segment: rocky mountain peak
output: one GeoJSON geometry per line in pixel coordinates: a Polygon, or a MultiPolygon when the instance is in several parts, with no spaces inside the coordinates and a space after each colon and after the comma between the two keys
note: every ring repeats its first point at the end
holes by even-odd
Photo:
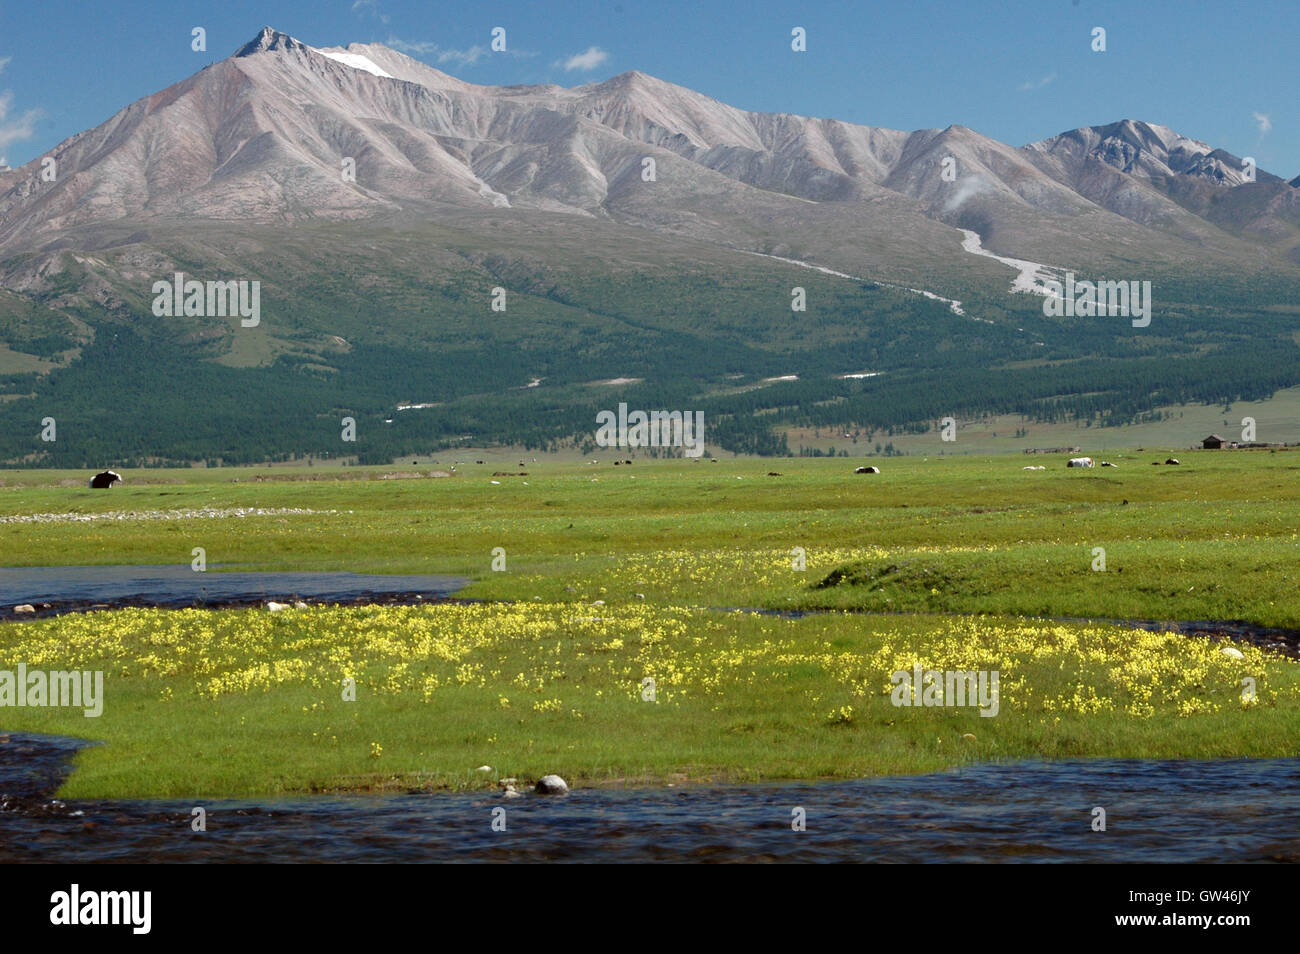
{"type": "Polygon", "coordinates": [[[269,26],[265,26],[256,37],[242,47],[235,53],[235,57],[244,57],[263,52],[285,50],[307,50],[306,45],[289,35],[278,31],[269,26]]]}

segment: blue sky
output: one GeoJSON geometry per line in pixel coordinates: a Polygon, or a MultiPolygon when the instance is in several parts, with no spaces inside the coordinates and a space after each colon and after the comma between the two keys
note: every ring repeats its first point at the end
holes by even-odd
{"type": "Polygon", "coordinates": [[[101,123],[121,108],[229,55],[268,24],[316,47],[382,41],[462,79],[488,84],[553,82],[573,86],[637,69],[746,109],[790,112],[908,130],[962,124],[1016,146],[1075,127],[1131,118],[1157,122],[1240,155],[1252,155],[1265,170],[1291,178],[1300,172],[1300,63],[1296,1],[1249,3],[1069,0],[776,2],[772,0],[671,2],[433,2],[429,0],[228,0],[200,3],[147,0],[0,0],[0,154],[14,166],[39,156],[63,139],[101,123]],[[489,53],[492,27],[505,27],[508,54],[489,53]],[[207,30],[207,52],[192,52],[189,33],[197,25],[207,30]],[[791,28],[807,29],[807,53],[790,51],[791,28]],[[1107,29],[1107,52],[1089,49],[1095,25],[1107,29]]]}

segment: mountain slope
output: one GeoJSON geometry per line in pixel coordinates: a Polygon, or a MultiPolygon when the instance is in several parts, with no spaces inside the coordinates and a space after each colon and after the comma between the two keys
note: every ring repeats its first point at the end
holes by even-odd
{"type": "MultiPolygon", "coordinates": [[[[492,206],[622,217],[631,224],[706,237],[731,230],[735,218],[762,218],[773,194],[826,203],[857,203],[888,195],[914,199],[880,223],[882,235],[914,227],[922,216],[977,230],[989,247],[1006,254],[1038,253],[1083,263],[1106,261],[1106,243],[1087,238],[1100,232],[1119,245],[1146,244],[1152,263],[1219,258],[1229,267],[1258,259],[1252,245],[1274,241],[1264,215],[1290,220],[1287,198],[1260,212],[1254,203],[1211,203],[1205,190],[1239,182],[1235,159],[1157,125],[1128,122],[1068,133],[1019,150],[962,127],[907,133],[789,115],[749,113],[635,71],[581,87],[486,87],[465,83],[378,44],[319,50],[268,28],[234,55],[134,105],[53,151],[61,173],[53,187],[40,183],[34,163],[18,172],[0,200],[0,251],[30,247],[68,227],[123,219],[192,217],[247,222],[347,219],[448,205],[476,210],[492,206]],[[650,190],[641,175],[647,156],[665,167],[650,190]],[[956,182],[940,175],[944,159],[955,159],[956,182]],[[355,182],[343,176],[344,160],[355,162],[355,182]]],[[[1291,188],[1261,170],[1258,183],[1291,188]]],[[[841,256],[838,267],[864,266],[841,256]]]]}
{"type": "Polygon", "coordinates": [[[1191,241],[1204,242],[1210,236],[1203,224],[1208,223],[1232,235],[1278,249],[1284,258],[1299,262],[1300,192],[1278,177],[1259,169],[1249,173],[1244,159],[1184,136],[1158,124],[1125,121],[1104,126],[1080,128],[1024,148],[1026,155],[1057,180],[1098,205],[1141,224],[1180,234],[1191,241]]]}
{"type": "Polygon", "coordinates": [[[342,413],[366,420],[372,459],[472,433],[547,441],[578,432],[612,394],[593,382],[636,379],[619,392],[632,401],[708,407],[733,448],[775,450],[771,423],[825,414],[906,427],[936,414],[1003,408],[1044,415],[1141,415],[1163,400],[1214,399],[1286,385],[1297,372],[1294,304],[1300,281],[1300,189],[1264,172],[1242,183],[1236,158],[1154,124],[1128,122],[1082,129],[1017,149],[961,126],[908,132],[784,114],[748,112],[636,71],[579,87],[472,85],[375,43],[317,49],[267,27],[236,53],[56,146],[57,181],[44,182],[38,161],[0,176],[0,418],[8,427],[0,458],[79,461],[78,452],[122,457],[221,456],[223,434],[237,434],[246,458],[279,447],[327,452],[342,413]],[[1139,334],[1127,322],[1069,323],[1045,318],[1038,296],[1010,294],[1013,280],[1038,263],[1089,275],[1153,280],[1159,288],[1151,330],[1139,334]],[[154,317],[153,284],[180,271],[197,280],[258,280],[264,319],[251,330],[231,316],[154,317]],[[81,417],[81,443],[32,447],[23,423],[41,405],[81,417]],[[141,393],[168,396],[113,418],[102,410],[125,373],[141,393]],[[488,307],[495,288],[509,295],[506,314],[488,307]],[[795,287],[806,291],[807,312],[791,309],[795,287]],[[393,410],[404,403],[437,404],[414,415],[393,410]],[[868,380],[840,377],[867,369],[886,373],[868,380]],[[219,403],[224,422],[198,424],[219,403]]]}

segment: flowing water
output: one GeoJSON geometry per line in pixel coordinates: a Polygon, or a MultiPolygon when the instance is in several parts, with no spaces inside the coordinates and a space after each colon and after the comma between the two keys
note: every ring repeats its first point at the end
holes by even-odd
{"type": "Polygon", "coordinates": [[[1187,863],[1300,862],[1300,759],[1199,761],[1108,760],[993,764],[925,776],[754,786],[575,790],[565,797],[529,795],[506,801],[496,793],[321,796],[251,800],[61,802],[49,797],[80,743],[70,739],[13,735],[0,744],[0,862],[424,862],[445,861],[698,862],[1164,862],[1187,863]],[[207,832],[191,831],[191,810],[198,804],[206,810],[207,832]],[[1093,807],[1106,808],[1106,832],[1092,831],[1093,807]],[[806,814],[806,831],[791,830],[795,807],[806,814]],[[505,808],[505,832],[492,829],[495,808],[505,808]]]}
{"type": "Polygon", "coordinates": [[[55,566],[0,569],[0,619],[14,619],[13,606],[30,603],[36,610],[35,616],[47,616],[70,612],[138,606],[169,608],[202,607],[219,608],[258,605],[266,601],[325,603],[409,603],[446,598],[471,581],[450,576],[375,575],[344,572],[226,572],[211,568],[206,572],[196,572],[188,565],[155,566],[55,566]]]}

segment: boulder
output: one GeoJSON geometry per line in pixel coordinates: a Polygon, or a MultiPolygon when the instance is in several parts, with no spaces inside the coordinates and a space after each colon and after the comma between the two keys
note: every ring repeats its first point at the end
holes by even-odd
{"type": "Polygon", "coordinates": [[[567,794],[569,790],[566,782],[558,775],[551,774],[542,777],[536,784],[535,789],[536,794],[551,795],[558,795],[567,794]]]}
{"type": "Polygon", "coordinates": [[[1239,660],[1245,658],[1243,653],[1234,647],[1228,646],[1220,647],[1220,652],[1224,655],[1230,658],[1239,660]]]}
{"type": "Polygon", "coordinates": [[[35,607],[31,604],[21,604],[14,606],[13,611],[16,614],[34,614],[36,611],[35,607]]]}

